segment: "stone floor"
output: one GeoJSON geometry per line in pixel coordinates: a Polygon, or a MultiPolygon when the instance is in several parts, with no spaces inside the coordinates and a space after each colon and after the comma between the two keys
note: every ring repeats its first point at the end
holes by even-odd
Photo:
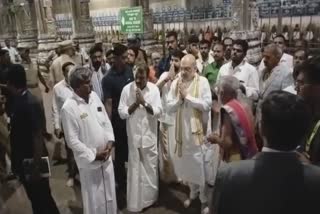
{"type": "MultiPolygon", "coordinates": [[[[60,210],[61,214],[82,214],[82,208],[81,192],[79,184],[72,188],[65,187],[66,179],[66,163],[56,163],[55,161],[51,161],[52,167],[52,176],[50,181],[52,193],[60,210]]],[[[180,185],[173,185],[169,186],[161,183],[158,203],[143,212],[147,214],[176,214],[180,213],[189,214],[193,214],[200,213],[200,203],[198,199],[192,204],[190,208],[186,209],[183,206],[183,202],[186,198],[188,192],[187,188],[180,185]]],[[[32,214],[31,208],[25,192],[22,186],[16,181],[12,181],[2,185],[0,192],[0,214],[32,214]]],[[[51,142],[46,144],[52,157],[53,151],[59,151],[60,149],[51,142]]],[[[124,214],[128,213],[126,209],[122,209],[120,213],[124,214]]],[[[63,149],[61,153],[64,153],[63,149]]]]}

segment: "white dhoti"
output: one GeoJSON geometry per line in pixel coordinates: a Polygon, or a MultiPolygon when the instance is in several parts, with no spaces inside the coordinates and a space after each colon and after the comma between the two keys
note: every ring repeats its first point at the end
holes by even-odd
{"type": "Polygon", "coordinates": [[[162,181],[167,182],[172,182],[177,181],[177,179],[174,168],[174,164],[173,159],[174,159],[175,141],[175,130],[174,125],[169,125],[165,123],[160,123],[159,142],[159,159],[160,177],[162,181]]]}
{"type": "Polygon", "coordinates": [[[178,158],[178,155],[175,155],[175,167],[177,175],[183,181],[188,183],[190,190],[189,198],[194,199],[199,195],[201,203],[207,203],[207,197],[205,185],[205,179],[204,158],[205,154],[203,150],[201,145],[195,145],[194,143],[190,143],[190,144],[182,146],[182,156],[178,158]]]}
{"type": "Polygon", "coordinates": [[[112,160],[110,157],[109,160],[105,162],[102,166],[96,169],[86,169],[80,168],[79,171],[80,176],[81,188],[83,203],[84,214],[117,214],[117,206],[115,188],[114,172],[112,160]]]}
{"type": "Polygon", "coordinates": [[[202,186],[204,186],[205,182],[204,161],[204,153],[201,145],[196,145],[192,142],[186,142],[182,144],[182,156],[180,157],[176,153],[174,159],[175,165],[175,169],[178,177],[184,181],[190,183],[196,184],[202,186]]]}
{"type": "Polygon", "coordinates": [[[128,172],[127,187],[127,209],[132,212],[139,212],[155,203],[158,197],[158,166],[157,168],[158,158],[157,145],[155,144],[148,147],[141,148],[137,149],[133,144],[129,142],[128,172]]]}

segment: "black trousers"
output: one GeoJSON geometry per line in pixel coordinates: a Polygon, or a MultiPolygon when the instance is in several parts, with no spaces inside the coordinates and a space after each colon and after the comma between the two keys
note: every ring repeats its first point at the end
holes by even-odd
{"type": "Polygon", "coordinates": [[[125,162],[129,161],[128,160],[128,147],[126,129],[122,129],[116,128],[118,129],[114,129],[115,139],[115,157],[114,166],[116,183],[118,184],[118,188],[121,190],[126,190],[127,180],[127,176],[125,166],[125,162]]]}
{"type": "Polygon", "coordinates": [[[21,177],[21,181],[26,191],[28,197],[31,203],[33,211],[33,214],[59,214],[59,211],[53,198],[51,194],[51,192],[49,184],[49,179],[47,178],[43,178],[38,181],[32,181],[26,180],[22,175],[21,177]]]}

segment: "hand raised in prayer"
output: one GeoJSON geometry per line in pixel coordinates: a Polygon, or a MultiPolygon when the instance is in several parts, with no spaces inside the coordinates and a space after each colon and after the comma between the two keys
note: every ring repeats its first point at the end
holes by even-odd
{"type": "Polygon", "coordinates": [[[136,94],[136,103],[139,104],[144,105],[145,103],[145,101],[142,94],[141,90],[138,88],[137,87],[136,94]]]}
{"type": "Polygon", "coordinates": [[[176,74],[175,75],[175,71],[174,64],[171,64],[167,78],[166,77],[166,82],[170,80],[172,81],[174,78],[176,74]]]}
{"type": "Polygon", "coordinates": [[[187,95],[187,91],[185,86],[181,81],[179,84],[179,92],[181,99],[185,99],[185,98],[187,95]]]}

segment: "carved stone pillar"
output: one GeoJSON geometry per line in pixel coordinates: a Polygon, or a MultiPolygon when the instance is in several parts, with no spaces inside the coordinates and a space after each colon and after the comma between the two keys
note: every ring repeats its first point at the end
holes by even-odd
{"type": "Polygon", "coordinates": [[[247,53],[247,58],[248,62],[255,65],[260,62],[262,57],[261,54],[261,49],[260,45],[261,37],[261,32],[257,28],[257,21],[258,17],[256,5],[256,0],[234,0],[232,4],[232,22],[233,26],[229,36],[234,39],[241,39],[248,40],[249,49],[247,53]]]}
{"type": "Polygon", "coordinates": [[[58,46],[57,41],[57,33],[55,21],[53,13],[53,9],[52,0],[34,0],[36,15],[37,19],[38,39],[38,61],[41,71],[48,72],[49,72],[49,70],[46,64],[46,59],[48,58],[50,51],[54,50],[58,46]]]}
{"type": "Polygon", "coordinates": [[[250,30],[251,20],[251,15],[249,10],[249,6],[250,0],[239,0],[237,1],[232,1],[232,12],[233,18],[232,16],[233,29],[238,30],[250,30]]]}
{"type": "Polygon", "coordinates": [[[13,2],[9,0],[3,0],[1,1],[0,2],[0,21],[1,33],[0,38],[2,41],[6,39],[15,40],[16,38],[17,31],[16,30],[16,22],[15,18],[13,2]]]}
{"type": "Polygon", "coordinates": [[[52,4],[52,0],[34,0],[36,11],[37,20],[38,34],[38,47],[39,51],[48,51],[52,50],[57,47],[56,41],[57,37],[57,33],[55,21],[53,14],[52,4]]]}
{"type": "Polygon", "coordinates": [[[17,30],[17,35],[18,47],[24,48],[28,48],[34,50],[37,48],[37,25],[34,1],[32,0],[13,0],[15,11],[16,22],[17,30]]]}
{"type": "Polygon", "coordinates": [[[90,0],[70,0],[72,16],[72,17],[73,39],[79,41],[79,43],[83,46],[87,46],[95,42],[95,37],[94,30],[91,18],[90,16],[89,5],[90,0]]]}

